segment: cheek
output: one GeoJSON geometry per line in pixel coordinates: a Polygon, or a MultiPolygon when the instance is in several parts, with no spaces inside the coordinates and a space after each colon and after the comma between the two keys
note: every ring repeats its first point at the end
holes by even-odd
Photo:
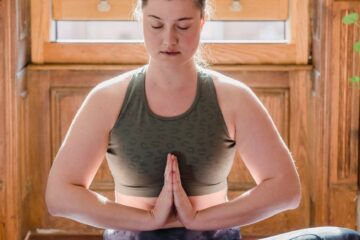
{"type": "Polygon", "coordinates": [[[182,40],[184,46],[186,46],[192,50],[190,51],[192,51],[196,50],[199,44],[199,41],[200,35],[197,33],[193,34],[190,34],[186,36],[184,36],[183,41],[182,40]]]}
{"type": "Polygon", "coordinates": [[[158,44],[158,36],[155,34],[150,30],[144,30],[144,41],[146,45],[151,45],[158,44]]]}
{"type": "Polygon", "coordinates": [[[144,40],[148,40],[152,38],[152,34],[150,30],[146,28],[144,28],[143,32],[144,36],[144,40]]]}

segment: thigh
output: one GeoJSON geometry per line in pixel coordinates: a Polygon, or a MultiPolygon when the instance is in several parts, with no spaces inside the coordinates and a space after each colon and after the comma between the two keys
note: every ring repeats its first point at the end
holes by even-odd
{"type": "Polygon", "coordinates": [[[350,229],[337,227],[316,227],[314,228],[309,228],[297,230],[281,234],[266,238],[261,240],[360,240],[360,233],[350,229]]]}
{"type": "Polygon", "coordinates": [[[185,228],[176,228],[162,229],[151,231],[138,231],[116,230],[107,229],[104,231],[103,238],[105,240],[240,240],[240,227],[234,227],[233,228],[229,228],[212,231],[198,231],[188,230],[185,228]]]}

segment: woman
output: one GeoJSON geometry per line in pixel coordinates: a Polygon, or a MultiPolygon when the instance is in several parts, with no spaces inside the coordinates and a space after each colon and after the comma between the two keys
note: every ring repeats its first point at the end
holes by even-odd
{"type": "Polygon", "coordinates": [[[49,175],[46,193],[46,203],[51,214],[72,219],[85,224],[106,229],[103,239],[240,239],[239,227],[254,223],[286,210],[297,208],[300,200],[300,182],[292,157],[265,108],[249,87],[238,81],[213,71],[200,68],[195,61],[195,54],[199,45],[200,34],[203,27],[206,8],[206,0],[140,0],[145,43],[150,59],[148,65],[99,84],[89,93],[74,119],[55,159],[49,175]],[[239,151],[258,186],[228,202],[226,178],[230,171],[235,151],[239,151]],[[115,203],[88,189],[105,154],[115,181],[115,203]]]}

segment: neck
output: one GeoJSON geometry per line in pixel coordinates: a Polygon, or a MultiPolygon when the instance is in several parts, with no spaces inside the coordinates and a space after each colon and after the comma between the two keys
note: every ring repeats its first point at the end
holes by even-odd
{"type": "Polygon", "coordinates": [[[147,82],[160,88],[167,89],[179,89],[186,88],[189,86],[193,86],[197,79],[197,71],[196,66],[194,62],[190,61],[186,64],[175,66],[169,66],[158,65],[157,63],[150,60],[147,70],[146,75],[147,82]]]}

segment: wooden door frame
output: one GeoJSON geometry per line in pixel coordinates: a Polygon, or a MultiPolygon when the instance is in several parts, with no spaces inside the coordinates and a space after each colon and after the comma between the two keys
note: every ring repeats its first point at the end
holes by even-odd
{"type": "Polygon", "coordinates": [[[360,5],[358,1],[316,0],[314,9],[314,18],[312,42],[314,69],[313,73],[311,97],[311,121],[314,137],[310,143],[312,147],[311,158],[314,162],[311,175],[314,183],[312,191],[312,207],[316,210],[312,220],[312,225],[318,226],[323,225],[333,225],[353,228],[359,230],[359,209],[358,205],[359,175],[359,156],[358,152],[359,140],[359,89],[355,90],[347,85],[348,77],[360,69],[354,67],[359,65],[360,60],[351,50],[353,43],[354,26],[346,26],[341,23],[342,16],[352,10],[360,11],[360,5]],[[320,169],[327,169],[320,174],[319,174],[320,169]]]}
{"type": "Polygon", "coordinates": [[[24,78],[24,71],[20,72],[16,71],[18,67],[22,67],[22,63],[18,64],[19,57],[18,42],[19,32],[13,30],[18,30],[17,19],[19,1],[7,0],[1,0],[0,5],[0,36],[0,45],[2,48],[0,59],[0,167],[0,202],[5,204],[0,204],[0,224],[3,224],[3,236],[0,236],[1,239],[12,239],[17,240],[21,239],[21,206],[20,202],[21,196],[21,189],[19,188],[20,176],[19,168],[20,170],[19,151],[21,148],[19,145],[20,131],[18,127],[19,123],[18,112],[18,92],[17,85],[19,78],[24,78]]]}

